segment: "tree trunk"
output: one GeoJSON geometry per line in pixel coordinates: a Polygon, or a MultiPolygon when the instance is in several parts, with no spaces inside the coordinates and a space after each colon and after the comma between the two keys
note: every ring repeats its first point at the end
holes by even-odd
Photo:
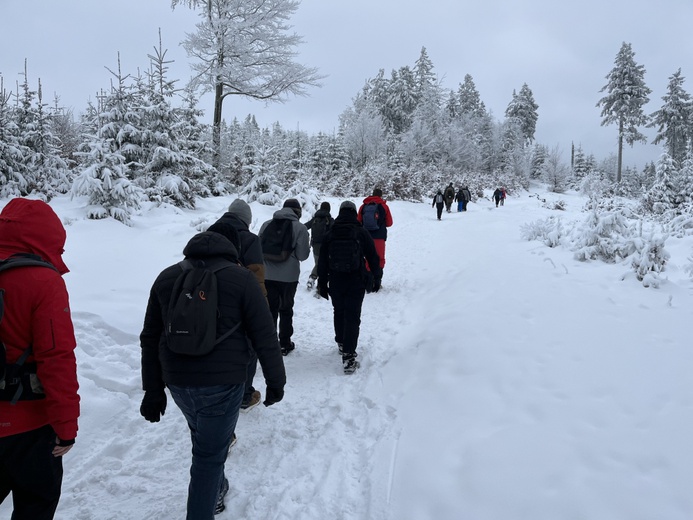
{"type": "Polygon", "coordinates": [[[213,149],[212,166],[218,171],[220,171],[221,147],[221,127],[222,115],[223,93],[223,86],[220,82],[215,88],[214,112],[213,119],[213,134],[212,139],[213,149]]]}
{"type": "Polygon", "coordinates": [[[622,173],[622,166],[623,144],[623,122],[622,118],[619,122],[618,148],[617,174],[617,183],[621,183],[622,173]]]}

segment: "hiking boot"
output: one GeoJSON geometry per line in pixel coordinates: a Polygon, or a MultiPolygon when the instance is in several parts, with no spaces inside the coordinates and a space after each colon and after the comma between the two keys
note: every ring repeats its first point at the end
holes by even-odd
{"type": "Polygon", "coordinates": [[[250,396],[247,401],[244,399],[240,407],[242,411],[248,411],[256,406],[260,403],[261,399],[261,394],[259,390],[255,390],[250,396]]]}
{"type": "Polygon", "coordinates": [[[219,492],[215,508],[214,514],[217,515],[225,510],[225,506],[224,499],[229,490],[229,484],[228,480],[225,476],[221,488],[219,492]]]}
{"type": "Polygon", "coordinates": [[[354,358],[356,357],[352,357],[343,360],[343,369],[345,374],[350,374],[355,373],[356,369],[360,367],[360,363],[354,358]]]}
{"type": "Polygon", "coordinates": [[[342,343],[338,343],[338,350],[340,355],[342,355],[344,354],[343,349],[343,345],[342,343]]]}
{"type": "Polygon", "coordinates": [[[295,345],[292,341],[289,345],[283,346],[281,348],[281,352],[283,356],[287,356],[289,353],[295,349],[295,345]]]}
{"type": "Polygon", "coordinates": [[[316,278],[312,277],[311,276],[307,282],[307,289],[309,289],[309,290],[313,288],[315,284],[316,278]]]}

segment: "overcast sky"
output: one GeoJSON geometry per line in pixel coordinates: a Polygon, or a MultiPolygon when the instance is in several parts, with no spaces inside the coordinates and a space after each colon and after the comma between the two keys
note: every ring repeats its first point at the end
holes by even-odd
{"type": "MultiPolygon", "coordinates": [[[[692,0],[581,0],[572,3],[553,0],[486,0],[479,2],[456,0],[349,0],[303,0],[293,20],[294,30],[305,39],[297,60],[326,74],[322,88],[311,89],[307,98],[289,98],[285,103],[266,106],[261,102],[226,98],[223,117],[229,121],[253,112],[262,128],[278,121],[287,129],[331,132],[337,128],[338,118],[369,78],[384,69],[388,78],[392,69],[414,64],[424,46],[444,87],[455,90],[468,73],[472,76],[485,106],[500,120],[515,91],[528,84],[540,109],[535,140],[551,147],[559,146],[567,160],[572,141],[600,159],[616,152],[616,126],[601,127],[600,109],[595,106],[623,41],[631,43],[638,63],[646,67],[645,81],[653,92],[645,109],[648,114],[660,108],[670,76],[680,67],[686,80],[685,89],[693,93],[693,39],[690,28],[693,12],[692,0]]],[[[186,54],[180,43],[197,21],[197,13],[181,6],[172,12],[169,0],[119,0],[115,3],[93,0],[0,0],[0,70],[7,89],[14,89],[27,58],[30,84],[36,87],[40,77],[46,103],[58,93],[63,104],[79,113],[101,88],[108,88],[111,76],[105,67],[116,69],[118,51],[125,74],[146,68],[161,27],[164,46],[173,62],[169,77],[181,79],[180,86],[191,76],[186,54]]],[[[630,166],[658,159],[660,146],[637,146],[624,150],[624,165],[630,166]]],[[[212,102],[210,97],[200,105],[211,121],[212,102]]]]}

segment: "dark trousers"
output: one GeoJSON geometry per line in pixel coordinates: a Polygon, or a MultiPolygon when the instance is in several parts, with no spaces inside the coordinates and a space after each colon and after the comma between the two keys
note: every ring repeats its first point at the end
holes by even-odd
{"type": "Polygon", "coordinates": [[[232,436],[237,422],[244,389],[243,383],[235,385],[225,385],[189,387],[169,385],[169,390],[175,402],[187,420],[192,442],[192,460],[188,493],[186,520],[212,520],[217,499],[224,477],[224,466],[232,436]]]}
{"type": "Polygon", "coordinates": [[[253,383],[257,368],[257,363],[258,359],[255,351],[250,345],[249,341],[249,348],[250,358],[246,368],[246,376],[245,389],[243,398],[243,402],[248,402],[252,395],[255,390],[253,383]]]}
{"type": "Polygon", "coordinates": [[[272,316],[276,327],[279,323],[279,333],[278,335],[280,347],[290,347],[293,333],[293,309],[295,296],[298,284],[298,281],[294,282],[283,282],[272,280],[265,280],[267,292],[267,298],[272,316]]]}
{"type": "Polygon", "coordinates": [[[55,446],[56,435],[49,425],[35,430],[0,438],[0,504],[12,492],[13,508],[12,520],[52,520],[60,498],[63,473],[62,457],[54,457],[51,452],[55,446]]]}
{"type": "Polygon", "coordinates": [[[330,280],[329,293],[333,305],[334,319],[335,341],[343,345],[344,356],[350,356],[355,353],[357,346],[360,329],[360,319],[365,290],[365,286],[360,273],[343,276],[331,275],[330,280]]]}
{"type": "Polygon", "coordinates": [[[437,215],[437,219],[440,220],[442,215],[443,209],[443,203],[437,203],[436,206],[437,215]]]}

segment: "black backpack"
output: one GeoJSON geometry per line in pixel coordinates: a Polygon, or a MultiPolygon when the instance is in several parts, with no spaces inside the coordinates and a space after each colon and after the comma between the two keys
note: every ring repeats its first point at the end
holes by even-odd
{"type": "MultiPolygon", "coordinates": [[[[5,345],[0,340],[0,401],[9,401],[13,405],[19,400],[32,400],[43,399],[45,395],[36,375],[36,363],[26,363],[26,359],[33,353],[31,344],[26,348],[15,363],[7,364],[5,345]]],[[[52,264],[43,260],[38,256],[26,253],[20,253],[0,261],[0,272],[13,268],[29,266],[39,266],[57,270],[52,264]]],[[[4,314],[4,289],[0,288],[0,323],[4,314]]]]}
{"type": "Polygon", "coordinates": [[[370,202],[363,207],[362,212],[362,220],[363,226],[366,230],[373,231],[380,229],[380,204],[374,202],[370,202]]]}
{"type": "Polygon", "coordinates": [[[318,243],[318,244],[322,242],[326,233],[330,228],[330,216],[319,216],[317,217],[313,217],[313,221],[311,226],[311,230],[313,243],[318,243]]]}
{"type": "Polygon", "coordinates": [[[240,322],[220,337],[216,337],[217,329],[218,305],[217,272],[235,264],[227,260],[220,259],[210,262],[194,263],[187,259],[179,262],[182,272],[175,281],[169,302],[165,331],[168,348],[175,353],[193,356],[202,356],[212,351],[215,346],[235,332],[240,325],[240,322]]]}
{"type": "Polygon", "coordinates": [[[356,226],[333,226],[331,233],[331,240],[329,244],[328,256],[329,260],[329,267],[331,271],[343,273],[351,273],[360,270],[363,264],[363,251],[359,240],[356,226]]]}
{"type": "Polygon", "coordinates": [[[279,262],[284,262],[290,257],[293,251],[293,221],[289,219],[272,219],[262,232],[260,239],[264,258],[266,261],[279,262]]]}

